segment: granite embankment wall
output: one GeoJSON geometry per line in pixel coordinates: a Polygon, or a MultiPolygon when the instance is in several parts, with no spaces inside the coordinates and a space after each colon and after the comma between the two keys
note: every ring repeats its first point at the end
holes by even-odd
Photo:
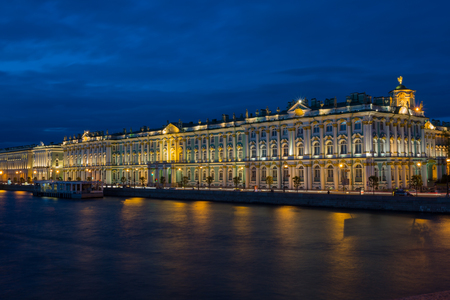
{"type": "Polygon", "coordinates": [[[141,197],[166,200],[192,200],[196,201],[200,200],[207,201],[239,203],[248,203],[303,206],[318,207],[344,208],[395,211],[416,212],[427,212],[450,213],[450,201],[443,198],[414,198],[386,196],[360,195],[319,194],[295,193],[236,192],[230,191],[208,191],[186,190],[126,189],[114,189],[108,188],[104,190],[105,196],[130,197],[141,197]]]}
{"type": "Polygon", "coordinates": [[[17,191],[27,191],[32,192],[34,188],[34,186],[32,185],[6,185],[0,184],[0,190],[17,191]]]}
{"type": "MultiPolygon", "coordinates": [[[[419,212],[450,213],[450,201],[445,198],[429,198],[421,197],[417,198],[369,195],[349,195],[329,194],[288,193],[244,192],[196,190],[170,190],[105,188],[104,193],[105,196],[123,197],[139,197],[168,200],[206,201],[257,204],[287,205],[319,207],[361,209],[391,211],[419,212]]],[[[0,190],[19,191],[25,191],[32,192],[34,186],[4,185],[0,185],[0,190]]]]}

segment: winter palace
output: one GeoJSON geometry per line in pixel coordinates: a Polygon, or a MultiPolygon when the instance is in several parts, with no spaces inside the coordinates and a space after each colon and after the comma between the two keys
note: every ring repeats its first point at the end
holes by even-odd
{"type": "MultiPolygon", "coordinates": [[[[144,126],[137,131],[127,130],[118,133],[88,132],[64,139],[58,149],[23,149],[22,162],[21,171],[33,178],[33,174],[40,174],[51,178],[60,177],[65,180],[86,179],[99,180],[109,184],[122,182],[124,177],[128,183],[159,184],[164,176],[166,186],[177,186],[185,176],[191,185],[206,185],[206,177],[213,177],[212,186],[223,187],[234,186],[233,178],[240,177],[240,187],[268,187],[267,179],[270,175],[275,188],[294,188],[293,177],[298,176],[301,182],[300,189],[342,189],[343,185],[350,189],[368,188],[368,176],[378,176],[380,188],[408,187],[410,176],[421,175],[425,186],[447,173],[446,132],[447,124],[425,118],[422,104],[417,103],[414,90],[405,87],[400,76],[399,85],[385,97],[372,97],[364,93],[353,93],[341,104],[335,98],[322,101],[301,99],[289,103],[286,110],[257,109],[256,112],[230,116],[224,115],[219,119],[185,123],[178,121],[154,130],[144,126]],[[47,169],[37,164],[40,157],[37,150],[47,153],[47,169]],[[60,160],[55,167],[55,156],[60,160]],[[62,158],[55,153],[64,153],[62,158]],[[53,151],[53,156],[45,151],[53,151]]],[[[7,176],[14,175],[15,170],[8,162],[15,152],[0,150],[0,170],[6,170],[7,176]]]]}

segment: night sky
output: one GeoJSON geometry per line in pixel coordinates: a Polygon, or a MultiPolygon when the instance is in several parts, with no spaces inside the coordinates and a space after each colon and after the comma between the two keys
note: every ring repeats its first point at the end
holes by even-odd
{"type": "Polygon", "coordinates": [[[336,97],[340,103],[352,92],[365,92],[373,96],[385,96],[398,85],[396,78],[401,75],[407,87],[417,90],[416,99],[423,102],[427,117],[450,121],[449,75],[450,71],[450,34],[449,1],[153,1],[30,1],[0,1],[0,97],[1,101],[0,128],[0,148],[43,142],[61,142],[65,136],[81,133],[85,130],[117,132],[124,128],[138,130],[142,125],[157,128],[180,119],[185,122],[219,118],[224,114],[252,112],[267,106],[272,110],[286,108],[287,102],[301,97],[322,99],[336,97]]]}

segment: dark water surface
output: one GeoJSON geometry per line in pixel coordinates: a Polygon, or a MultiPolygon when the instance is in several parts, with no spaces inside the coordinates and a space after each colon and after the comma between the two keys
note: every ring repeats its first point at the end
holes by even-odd
{"type": "Polygon", "coordinates": [[[442,215],[410,214],[314,209],[286,206],[242,205],[206,202],[163,201],[138,198],[107,198],[89,201],[60,200],[53,198],[33,198],[29,193],[0,191],[0,299],[388,299],[450,289],[450,217],[442,215]]]}

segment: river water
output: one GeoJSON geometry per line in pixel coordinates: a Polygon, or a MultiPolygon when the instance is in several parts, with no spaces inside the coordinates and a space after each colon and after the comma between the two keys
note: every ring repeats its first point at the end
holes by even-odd
{"type": "Polygon", "coordinates": [[[302,208],[290,206],[245,205],[197,201],[192,202],[108,197],[103,199],[80,201],[51,198],[34,198],[30,193],[0,191],[0,299],[390,299],[450,289],[450,216],[440,215],[373,212],[347,210],[302,208]]]}

